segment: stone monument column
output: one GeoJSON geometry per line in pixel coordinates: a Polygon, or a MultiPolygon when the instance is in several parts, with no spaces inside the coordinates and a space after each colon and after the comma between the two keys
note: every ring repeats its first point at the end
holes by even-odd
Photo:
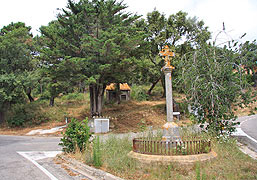
{"type": "Polygon", "coordinates": [[[165,75],[165,79],[166,97],[166,105],[167,119],[167,123],[163,125],[163,133],[162,140],[165,141],[177,140],[179,139],[179,135],[178,126],[173,120],[173,106],[172,87],[172,79],[171,75],[172,71],[174,68],[171,64],[170,66],[170,60],[169,58],[175,55],[174,53],[170,51],[168,46],[164,46],[166,47],[160,52],[160,56],[161,55],[165,57],[165,65],[162,69],[165,75]]]}
{"type": "Polygon", "coordinates": [[[165,75],[165,80],[166,96],[166,104],[167,118],[167,122],[173,122],[173,106],[172,89],[172,83],[171,78],[172,68],[170,67],[165,67],[164,66],[163,71],[165,75]]]}

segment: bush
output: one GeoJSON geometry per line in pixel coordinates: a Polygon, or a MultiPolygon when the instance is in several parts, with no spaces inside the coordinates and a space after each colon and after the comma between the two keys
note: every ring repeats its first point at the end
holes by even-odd
{"type": "Polygon", "coordinates": [[[33,102],[33,103],[16,104],[12,106],[11,110],[8,113],[7,123],[9,127],[23,127],[26,125],[38,125],[49,120],[49,117],[45,114],[40,111],[40,107],[37,102],[33,102]]]}
{"type": "Polygon", "coordinates": [[[163,94],[163,88],[161,84],[162,83],[158,83],[154,88],[152,91],[151,95],[156,96],[162,96],[163,94]]]}
{"type": "Polygon", "coordinates": [[[64,134],[62,140],[61,138],[61,143],[58,144],[62,146],[63,146],[63,151],[66,152],[75,152],[75,151],[77,147],[79,151],[82,151],[86,149],[86,146],[88,141],[92,134],[90,132],[90,128],[89,128],[87,119],[84,120],[80,122],[73,118],[69,124],[64,134]]]}
{"type": "Polygon", "coordinates": [[[40,94],[39,99],[39,100],[43,101],[41,100],[49,100],[51,96],[49,91],[45,91],[44,93],[40,94]]]}
{"type": "Polygon", "coordinates": [[[180,112],[185,114],[188,115],[189,113],[188,107],[188,103],[186,102],[180,102],[182,103],[178,103],[180,112]]]}
{"type": "Polygon", "coordinates": [[[146,92],[147,90],[142,87],[144,86],[132,86],[131,97],[133,99],[139,101],[144,101],[149,100],[149,96],[146,92]]]}
{"type": "Polygon", "coordinates": [[[62,100],[84,100],[84,94],[82,93],[70,93],[61,97],[62,100]]]}
{"type": "Polygon", "coordinates": [[[18,127],[23,126],[27,119],[28,119],[27,114],[26,114],[24,105],[20,104],[18,104],[13,107],[12,108],[11,113],[10,111],[11,115],[8,117],[7,122],[8,126],[11,127],[18,127]]]}

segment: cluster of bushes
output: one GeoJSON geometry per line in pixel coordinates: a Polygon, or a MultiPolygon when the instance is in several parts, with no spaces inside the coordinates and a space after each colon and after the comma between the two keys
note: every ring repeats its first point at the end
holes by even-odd
{"type": "Polygon", "coordinates": [[[132,86],[131,94],[131,98],[134,100],[141,101],[145,101],[149,100],[149,95],[147,94],[147,90],[144,86],[140,86],[136,85],[134,86],[132,86]]]}
{"type": "MultiPolygon", "coordinates": [[[[49,107],[48,102],[46,101],[49,97],[49,93],[43,93],[39,98],[38,100],[33,102],[27,103],[26,101],[20,102],[11,106],[11,107],[6,115],[6,121],[8,126],[11,127],[23,127],[35,125],[40,125],[40,124],[51,120],[52,121],[62,121],[67,115],[65,107],[59,106],[57,105],[53,107],[49,107]]],[[[69,94],[61,96],[60,99],[62,101],[83,101],[87,98],[85,94],[83,93],[69,93],[69,94]]]]}
{"type": "Polygon", "coordinates": [[[63,100],[75,100],[80,101],[85,100],[85,94],[83,93],[70,93],[66,95],[64,95],[60,98],[63,100]]]}
{"type": "Polygon", "coordinates": [[[10,127],[21,127],[33,125],[38,125],[49,120],[50,120],[48,115],[47,114],[47,113],[41,111],[42,104],[41,104],[37,102],[34,102],[32,103],[16,104],[12,106],[11,110],[8,112],[7,125],[10,127]]]}

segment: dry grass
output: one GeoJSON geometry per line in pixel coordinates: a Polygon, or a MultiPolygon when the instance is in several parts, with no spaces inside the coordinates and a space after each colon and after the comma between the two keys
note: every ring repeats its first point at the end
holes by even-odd
{"type": "Polygon", "coordinates": [[[229,142],[221,142],[215,141],[214,146],[214,151],[216,151],[218,155],[217,159],[212,162],[205,163],[201,165],[201,167],[205,172],[206,176],[207,174],[207,179],[211,179],[222,180],[226,179],[229,180],[235,179],[236,180],[257,179],[257,161],[242,153],[238,148],[236,144],[235,140],[231,139],[230,140],[229,142]]]}
{"type": "MultiPolygon", "coordinates": [[[[234,139],[230,139],[226,141],[218,141],[213,138],[213,149],[218,155],[217,159],[207,162],[201,163],[199,162],[192,165],[183,166],[176,163],[172,163],[168,165],[156,164],[142,164],[133,159],[130,158],[126,155],[132,150],[131,143],[127,138],[121,139],[117,139],[114,137],[109,139],[104,143],[101,144],[101,151],[103,164],[101,168],[103,170],[125,179],[134,180],[187,180],[197,179],[197,174],[204,180],[214,179],[215,180],[238,180],[257,179],[257,161],[242,153],[238,148],[234,139]]],[[[89,148],[88,150],[82,153],[77,151],[73,156],[75,158],[92,166],[92,149],[89,148]]]]}
{"type": "Polygon", "coordinates": [[[113,131],[119,133],[132,131],[137,132],[141,130],[144,130],[144,128],[149,126],[158,127],[163,124],[165,123],[165,113],[154,107],[157,105],[166,103],[163,101],[150,101],[152,102],[145,101],[141,102],[132,101],[128,102],[125,102],[119,105],[114,105],[104,108],[104,112],[103,113],[107,116],[108,116],[112,117],[111,122],[111,126],[113,127],[113,131]]]}

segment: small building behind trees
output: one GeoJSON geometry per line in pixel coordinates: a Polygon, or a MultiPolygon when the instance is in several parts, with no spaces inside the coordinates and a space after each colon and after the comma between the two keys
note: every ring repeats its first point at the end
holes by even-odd
{"type": "Polygon", "coordinates": [[[118,95],[120,97],[118,98],[122,101],[126,101],[130,100],[130,93],[131,89],[127,83],[119,83],[119,89],[116,88],[117,84],[113,83],[112,83],[106,87],[106,96],[107,102],[109,102],[117,100],[118,95]]]}

